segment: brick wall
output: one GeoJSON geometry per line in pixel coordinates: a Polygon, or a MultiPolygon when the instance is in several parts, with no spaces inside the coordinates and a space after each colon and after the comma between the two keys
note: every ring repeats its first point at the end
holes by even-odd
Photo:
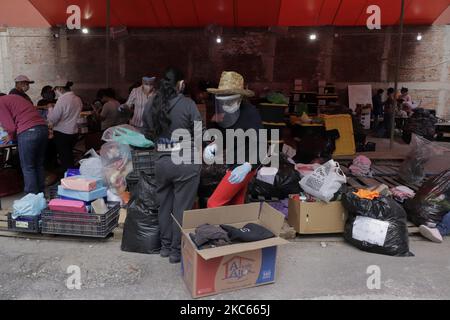
{"type": "MultiPolygon", "coordinates": [[[[346,90],[347,84],[370,83],[375,88],[386,88],[393,85],[398,45],[396,29],[388,28],[378,31],[369,31],[363,28],[334,28],[326,27],[315,30],[320,38],[314,42],[308,41],[309,28],[280,29],[270,32],[266,29],[236,29],[224,31],[222,44],[216,44],[214,37],[208,35],[201,29],[159,30],[129,30],[129,36],[111,41],[111,84],[125,97],[129,86],[144,74],[161,74],[165,67],[171,65],[180,66],[186,74],[190,85],[194,90],[200,80],[217,81],[222,70],[236,70],[244,75],[251,89],[261,91],[268,87],[289,92],[294,79],[302,79],[307,87],[314,89],[317,80],[321,78],[337,84],[343,104],[347,101],[346,90]]],[[[47,84],[64,84],[68,79],[75,82],[74,90],[86,100],[93,100],[96,90],[105,85],[105,41],[102,30],[92,30],[88,36],[76,34],[60,34],[59,38],[52,37],[59,30],[45,29],[10,29],[0,33],[0,91],[8,91],[13,85],[12,80],[16,74],[26,74],[38,82],[32,88],[30,94],[36,101],[41,87],[47,84]]],[[[416,27],[407,26],[405,30],[402,61],[400,67],[400,86],[409,86],[411,95],[425,107],[437,110],[440,115],[450,117],[450,26],[416,27]],[[419,32],[423,34],[423,39],[420,43],[415,38],[419,32]]]]}

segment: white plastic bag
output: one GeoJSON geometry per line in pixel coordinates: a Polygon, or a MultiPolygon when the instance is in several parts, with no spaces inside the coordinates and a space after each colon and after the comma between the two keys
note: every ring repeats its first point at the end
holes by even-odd
{"type": "Polygon", "coordinates": [[[346,183],[346,177],[340,168],[339,164],[333,160],[331,160],[314,170],[314,172],[302,178],[300,185],[303,190],[307,193],[323,201],[328,202],[333,198],[335,193],[341,188],[342,184],[346,183]]]}
{"type": "Polygon", "coordinates": [[[21,216],[38,216],[47,206],[45,198],[43,193],[36,194],[38,195],[33,194],[29,194],[19,200],[14,201],[13,205],[13,209],[12,218],[15,219],[21,216]]]}
{"type": "Polygon", "coordinates": [[[92,149],[91,149],[84,155],[91,155],[91,157],[87,159],[83,159],[79,161],[80,165],[80,174],[83,176],[98,178],[104,179],[102,161],[99,155],[92,149]]]}

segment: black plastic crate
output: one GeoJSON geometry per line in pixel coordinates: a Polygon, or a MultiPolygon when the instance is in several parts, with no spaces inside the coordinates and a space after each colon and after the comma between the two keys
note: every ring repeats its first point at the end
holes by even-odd
{"type": "Polygon", "coordinates": [[[16,232],[35,233],[40,233],[41,231],[41,215],[30,217],[18,217],[17,219],[13,219],[11,213],[8,213],[8,230],[16,232]]]}
{"type": "Polygon", "coordinates": [[[132,154],[133,171],[137,176],[139,172],[143,171],[147,174],[154,174],[155,165],[156,157],[156,149],[145,149],[133,148],[131,153],[132,154]]]}
{"type": "Polygon", "coordinates": [[[129,175],[126,179],[128,191],[134,196],[135,190],[139,181],[138,177],[137,177],[133,175],[129,175]]]}
{"type": "Polygon", "coordinates": [[[105,238],[117,227],[120,213],[120,203],[114,202],[107,203],[109,210],[106,214],[99,214],[87,213],[83,214],[73,213],[59,212],[48,210],[44,210],[42,214],[42,234],[49,234],[66,235],[99,238],[105,238]]]}

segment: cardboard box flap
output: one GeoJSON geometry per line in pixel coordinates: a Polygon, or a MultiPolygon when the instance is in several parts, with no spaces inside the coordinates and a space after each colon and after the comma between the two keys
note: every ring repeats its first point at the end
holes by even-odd
{"type": "Polygon", "coordinates": [[[285,216],[280,212],[268,204],[267,203],[263,203],[261,207],[260,216],[259,214],[259,219],[262,225],[268,229],[277,236],[279,236],[282,230],[282,228],[284,224],[285,216]]]}
{"type": "Polygon", "coordinates": [[[203,259],[208,260],[215,258],[244,252],[251,251],[274,246],[283,245],[289,243],[288,241],[278,237],[274,237],[276,238],[272,238],[260,241],[254,242],[242,243],[209,249],[197,250],[198,253],[203,259]]]}
{"type": "Polygon", "coordinates": [[[252,203],[243,205],[229,206],[207,209],[185,211],[183,217],[182,229],[194,229],[199,226],[207,223],[212,225],[231,224],[243,222],[255,221],[258,220],[260,211],[260,203],[252,203]]]}

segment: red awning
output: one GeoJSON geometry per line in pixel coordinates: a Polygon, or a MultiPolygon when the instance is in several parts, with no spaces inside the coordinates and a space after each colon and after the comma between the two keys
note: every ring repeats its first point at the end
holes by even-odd
{"type": "MultiPolygon", "coordinates": [[[[240,26],[244,27],[273,26],[320,26],[325,25],[348,26],[365,26],[368,15],[365,11],[369,5],[377,5],[381,7],[382,25],[398,25],[400,14],[400,0],[111,0],[111,26],[146,27],[201,27],[213,24],[221,25],[227,27],[240,26]]],[[[79,5],[82,11],[82,27],[104,27],[106,23],[106,0],[28,0],[51,26],[64,25],[68,16],[66,12],[69,5],[79,5]]],[[[405,19],[406,24],[419,24],[432,25],[450,5],[450,0],[406,0],[405,19]]]]}

